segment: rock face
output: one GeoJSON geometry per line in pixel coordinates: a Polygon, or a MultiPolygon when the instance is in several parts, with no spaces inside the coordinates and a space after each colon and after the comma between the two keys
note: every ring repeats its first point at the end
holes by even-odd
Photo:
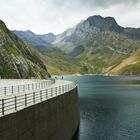
{"type": "Polygon", "coordinates": [[[24,44],[25,43],[14,34],[10,31],[8,29],[4,23],[4,22],[0,20],[0,76],[3,78],[30,78],[32,77],[45,78],[49,76],[49,73],[48,73],[46,68],[42,61],[34,54],[28,46],[24,44]]]}
{"type": "Polygon", "coordinates": [[[119,26],[113,17],[106,17],[104,18],[100,16],[93,16],[89,17],[86,21],[88,21],[91,27],[92,26],[93,26],[100,29],[102,31],[110,31],[120,33],[123,31],[123,27],[119,26]]]}
{"type": "Polygon", "coordinates": [[[125,28],[117,24],[116,20],[112,17],[102,17],[98,15],[94,16],[89,17],[85,20],[76,25],[75,27],[71,28],[60,34],[55,36],[54,34],[48,34],[43,36],[44,41],[48,41],[53,46],[50,48],[56,48],[51,51],[57,50],[61,51],[65,54],[69,56],[77,59],[79,64],[78,71],[83,74],[84,73],[104,74],[108,74],[111,70],[118,66],[124,60],[129,57],[140,48],[140,28],[125,28]]]}
{"type": "Polygon", "coordinates": [[[88,20],[83,21],[73,28],[67,30],[63,33],[57,36],[55,41],[53,43],[54,46],[60,49],[70,56],[73,56],[77,58],[82,60],[80,64],[81,65],[81,69],[84,69],[84,73],[91,73],[102,74],[107,72],[118,65],[119,64],[126,58],[130,56],[133,52],[140,48],[140,42],[137,40],[140,39],[139,33],[140,35],[140,29],[128,28],[124,28],[118,25],[114,18],[112,17],[104,17],[106,18],[99,16],[92,16],[88,18],[86,19],[88,20]]]}
{"type": "MultiPolygon", "coordinates": [[[[111,48],[109,49],[114,50],[118,49],[117,51],[121,53],[120,48],[121,46],[121,48],[125,47],[121,40],[126,39],[131,40],[135,38],[139,38],[140,29],[126,28],[119,26],[113,17],[106,17],[104,18],[100,16],[92,16],[87,19],[88,20],[83,21],[80,23],[74,28],[66,30],[65,32],[57,36],[55,41],[52,43],[57,47],[63,49],[61,50],[66,50],[67,54],[68,53],[70,52],[67,52],[67,46],[75,48],[76,47],[82,45],[80,46],[84,46],[87,48],[91,47],[96,45],[96,42],[100,41],[104,41],[104,44],[108,39],[108,44],[107,48],[111,48]],[[111,41],[113,41],[112,45],[110,47],[109,42],[111,45],[111,41]],[[116,41],[115,39],[116,37],[116,41]]],[[[71,51],[74,49],[68,49],[71,51]]],[[[102,47],[102,44],[101,45],[102,47]]]]}

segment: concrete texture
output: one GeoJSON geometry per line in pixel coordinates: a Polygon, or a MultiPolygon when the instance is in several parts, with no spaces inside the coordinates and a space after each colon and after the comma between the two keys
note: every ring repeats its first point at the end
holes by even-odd
{"type": "Polygon", "coordinates": [[[15,113],[10,114],[6,116],[0,117],[0,140],[70,140],[75,132],[79,124],[80,119],[79,100],[77,87],[71,91],[67,93],[61,95],[38,104],[29,107],[15,113]]]}

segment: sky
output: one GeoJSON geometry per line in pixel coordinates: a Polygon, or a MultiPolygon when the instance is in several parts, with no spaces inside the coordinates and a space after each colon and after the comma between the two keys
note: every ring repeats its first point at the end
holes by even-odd
{"type": "Polygon", "coordinates": [[[58,34],[74,26],[83,20],[87,19],[90,16],[96,15],[100,15],[104,17],[109,16],[110,16],[114,17],[119,25],[126,27],[140,27],[140,0],[0,0],[0,19],[4,21],[10,30],[30,30],[38,34],[45,34],[51,32],[57,34],[58,34]]]}

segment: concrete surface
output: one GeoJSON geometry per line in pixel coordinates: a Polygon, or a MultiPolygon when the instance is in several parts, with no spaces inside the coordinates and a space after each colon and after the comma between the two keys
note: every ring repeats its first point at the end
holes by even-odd
{"type": "Polygon", "coordinates": [[[66,93],[53,98],[40,103],[29,107],[14,113],[1,117],[0,118],[0,140],[70,140],[75,132],[79,124],[80,117],[79,102],[78,92],[77,88],[73,89],[73,90],[66,93]]]}

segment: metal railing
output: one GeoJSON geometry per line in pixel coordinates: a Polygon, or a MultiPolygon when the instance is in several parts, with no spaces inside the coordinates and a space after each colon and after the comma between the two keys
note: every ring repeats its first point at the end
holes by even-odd
{"type": "Polygon", "coordinates": [[[41,81],[30,84],[17,85],[13,86],[4,87],[0,87],[0,96],[4,96],[11,95],[19,93],[24,93],[29,91],[36,90],[44,88],[46,88],[50,85],[54,84],[55,82],[55,80],[48,80],[44,81],[41,81]]]}
{"type": "Polygon", "coordinates": [[[26,94],[20,94],[16,96],[12,95],[12,97],[7,97],[6,99],[6,97],[2,99],[0,99],[0,116],[3,115],[9,114],[14,112],[25,108],[29,106],[34,105],[36,104],[44,101],[57,96],[65,93],[69,91],[70,91],[76,87],[76,83],[75,82],[71,82],[71,83],[64,85],[59,86],[57,87],[49,88],[41,90],[40,90],[26,94]]]}

